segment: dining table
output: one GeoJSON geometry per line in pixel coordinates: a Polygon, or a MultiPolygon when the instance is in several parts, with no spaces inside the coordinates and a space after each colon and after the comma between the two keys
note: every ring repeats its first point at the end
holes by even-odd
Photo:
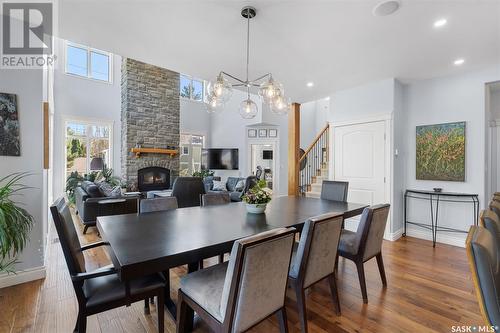
{"type": "MultiPolygon", "coordinates": [[[[198,264],[201,260],[230,252],[233,244],[236,240],[276,228],[293,227],[300,231],[308,218],[331,212],[343,213],[345,219],[360,215],[367,205],[347,202],[334,201],[298,196],[282,196],[273,198],[263,214],[247,213],[245,203],[240,202],[214,206],[183,208],[165,211],[139,214],[131,214],[97,217],[97,227],[103,240],[108,243],[109,255],[120,279],[125,282],[143,276],[159,272],[167,272],[171,268],[188,264],[188,273],[198,269],[198,264]]],[[[170,298],[169,285],[167,282],[165,304],[175,321],[176,315],[176,303],[170,298]]]]}

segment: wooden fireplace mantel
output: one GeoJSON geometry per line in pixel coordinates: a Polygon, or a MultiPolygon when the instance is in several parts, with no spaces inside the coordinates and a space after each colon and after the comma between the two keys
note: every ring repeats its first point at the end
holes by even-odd
{"type": "Polygon", "coordinates": [[[132,148],[130,152],[135,153],[137,159],[138,159],[142,153],[164,154],[170,155],[170,157],[171,157],[177,154],[179,152],[176,150],[169,149],[155,148],[132,148]]]}

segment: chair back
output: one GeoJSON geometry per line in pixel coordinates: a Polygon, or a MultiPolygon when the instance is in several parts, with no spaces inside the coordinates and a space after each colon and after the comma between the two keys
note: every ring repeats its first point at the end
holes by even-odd
{"type": "Polygon", "coordinates": [[[343,215],[338,213],[328,213],[319,216],[313,217],[307,220],[302,231],[295,259],[292,264],[291,275],[297,278],[302,284],[304,289],[330,275],[334,272],[336,256],[342,228],[343,215]]]}
{"type": "Polygon", "coordinates": [[[491,202],[490,200],[489,206],[490,210],[492,210],[500,219],[500,201],[492,200],[491,202]]]}
{"type": "Polygon", "coordinates": [[[363,260],[365,261],[380,253],[388,216],[390,208],[390,204],[382,204],[369,207],[364,209],[357,231],[357,239],[359,239],[359,253],[363,253],[363,260]]]}
{"type": "Polygon", "coordinates": [[[245,185],[242,192],[242,196],[246,193],[257,184],[258,180],[256,177],[257,176],[248,176],[245,181],[245,185]]]}
{"type": "Polygon", "coordinates": [[[223,317],[223,323],[227,328],[227,332],[243,332],[283,307],[284,307],[287,280],[295,234],[295,228],[279,228],[236,241],[233,246],[230,258],[223,289],[220,310],[223,317]]]}
{"type": "Polygon", "coordinates": [[[346,202],[348,193],[348,188],[349,182],[324,180],[322,184],[321,195],[321,199],[346,202]]]}
{"type": "Polygon", "coordinates": [[[142,199],[140,202],[140,208],[139,212],[142,213],[165,211],[179,208],[178,207],[177,198],[175,197],[158,197],[160,198],[142,199]]]}
{"type": "Polygon", "coordinates": [[[230,196],[229,193],[225,192],[220,192],[222,193],[211,193],[203,194],[201,197],[201,205],[204,206],[210,206],[227,204],[231,202],[230,196]]]}
{"type": "Polygon", "coordinates": [[[178,206],[180,208],[189,207],[200,206],[200,195],[205,193],[205,188],[201,178],[195,177],[179,177],[173,182],[172,192],[172,196],[177,198],[178,206]]]}
{"type": "Polygon", "coordinates": [[[491,232],[493,236],[496,236],[500,241],[500,218],[491,210],[486,209],[488,210],[482,210],[480,213],[479,221],[479,225],[487,229],[491,232]]]}
{"type": "Polygon", "coordinates": [[[50,208],[50,209],[65,259],[70,275],[74,275],[85,272],[85,260],[81,249],[81,245],[75,228],[69,207],[65,201],[64,197],[60,197],[50,208]]]}
{"type": "Polygon", "coordinates": [[[497,253],[498,243],[498,239],[491,234],[487,229],[479,226],[471,226],[466,241],[466,250],[473,281],[481,312],[487,326],[500,326],[500,260],[497,253]]]}

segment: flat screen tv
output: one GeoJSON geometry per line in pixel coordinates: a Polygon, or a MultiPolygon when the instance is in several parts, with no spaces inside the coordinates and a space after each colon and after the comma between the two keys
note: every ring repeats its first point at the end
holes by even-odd
{"type": "Polygon", "coordinates": [[[202,169],[219,170],[238,170],[239,168],[238,149],[217,149],[212,148],[208,149],[202,149],[202,169]]]}

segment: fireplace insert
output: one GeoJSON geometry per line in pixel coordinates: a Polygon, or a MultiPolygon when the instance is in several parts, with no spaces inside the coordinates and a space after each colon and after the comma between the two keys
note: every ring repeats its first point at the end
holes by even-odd
{"type": "Polygon", "coordinates": [[[164,190],[170,188],[170,170],[162,167],[147,167],[138,170],[138,191],[143,192],[158,190],[164,190]]]}

